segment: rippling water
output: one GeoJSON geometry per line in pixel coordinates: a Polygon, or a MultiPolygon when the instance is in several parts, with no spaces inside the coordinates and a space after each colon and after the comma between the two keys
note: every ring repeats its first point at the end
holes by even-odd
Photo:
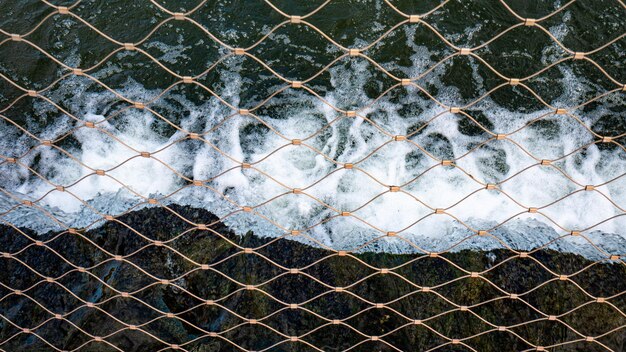
{"type": "MultiPolygon", "coordinates": [[[[163,117],[137,109],[89,79],[68,75],[42,94],[82,120],[96,123],[100,130],[86,128],[42,99],[24,98],[2,113],[0,155],[19,158],[20,164],[0,164],[4,220],[43,231],[60,227],[40,210],[17,206],[12,197],[32,199],[67,225],[84,227],[102,218],[97,212],[114,215],[145,205],[145,197],[200,206],[226,218],[226,223],[243,233],[251,229],[261,236],[276,236],[297,228],[333,248],[350,248],[392,230],[426,248],[445,249],[472,233],[466,226],[492,230],[504,242],[515,247],[535,247],[572,230],[580,230],[614,251],[624,251],[626,198],[625,138],[614,139],[618,144],[597,144],[598,136],[619,136],[626,132],[623,91],[602,95],[618,87],[588,61],[565,61],[524,82],[549,105],[567,109],[579,119],[555,114],[522,86],[494,88],[505,82],[483,63],[469,56],[457,56],[435,65],[455,52],[423,24],[401,24],[364,52],[381,68],[362,57],[345,57],[333,63],[344,52],[308,26],[287,24],[271,31],[286,18],[261,1],[208,1],[190,17],[229,46],[247,48],[272,32],[249,52],[287,79],[304,81],[318,96],[301,89],[293,89],[253,59],[243,56],[222,57],[230,52],[196,26],[183,20],[159,24],[169,17],[148,1],[83,1],[71,11],[119,42],[140,42],[143,49],[169,69],[187,77],[210,71],[196,80],[216,93],[220,100],[197,85],[171,85],[179,80],[141,53],[122,51],[106,57],[119,47],[74,18],[56,14],[26,38],[68,66],[87,68],[104,61],[88,73],[132,101],[153,101],[148,106],[163,117]],[[415,82],[444,106],[471,106],[463,110],[473,118],[451,113],[414,86],[400,86],[380,68],[399,78],[418,76],[435,67],[415,82]],[[30,134],[54,141],[60,149],[41,146],[30,134]],[[239,209],[235,204],[254,207],[255,213],[230,214],[239,209]],[[356,111],[360,117],[347,117],[330,107],[356,111]],[[200,133],[208,143],[189,139],[185,131],[200,133]],[[252,110],[256,117],[238,114],[228,106],[252,110]],[[405,135],[422,149],[406,141],[392,142],[392,135],[405,135]],[[404,192],[388,193],[388,185],[401,185],[404,192]],[[455,166],[437,166],[439,159],[454,160],[455,166]],[[111,170],[105,178],[93,174],[93,169],[111,170]],[[586,185],[598,185],[597,192],[579,192],[586,185]],[[505,140],[495,140],[490,132],[511,135],[505,140]],[[449,215],[433,215],[433,208],[446,208],[449,215]],[[497,184],[503,192],[484,189],[486,183],[497,184]],[[311,148],[289,144],[291,139],[300,139],[311,148]],[[541,159],[553,160],[554,167],[537,165],[541,159]],[[154,158],[137,157],[138,151],[150,151],[154,158]],[[336,217],[340,211],[352,211],[353,217],[336,217]],[[540,213],[524,213],[528,207],[540,207],[540,213]],[[54,191],[54,185],[64,185],[69,192],[54,191]],[[305,194],[289,194],[292,188],[304,189],[305,194]],[[254,165],[251,170],[238,167],[242,162],[254,165]],[[356,169],[344,169],[345,163],[355,163],[356,169]],[[582,107],[578,106],[598,96],[602,97],[582,107]],[[192,180],[202,181],[202,187],[194,186],[192,180]]],[[[575,51],[591,51],[626,32],[626,11],[618,1],[579,1],[541,24],[565,46],[575,51]]],[[[341,1],[333,1],[307,20],[344,47],[366,47],[404,19],[382,1],[341,1]]],[[[499,1],[450,1],[425,19],[453,45],[476,48],[518,22],[499,1]]],[[[536,27],[517,27],[475,52],[506,77],[526,77],[569,55],[536,27]]],[[[42,89],[69,72],[26,43],[6,41],[0,48],[0,69],[4,75],[30,89],[42,89]]],[[[0,28],[11,33],[27,33],[52,10],[38,1],[0,3],[0,28]]],[[[625,82],[624,38],[590,56],[616,81],[625,82]]],[[[507,1],[522,17],[539,18],[566,4],[559,1],[507,1]]],[[[273,1],[277,7],[290,14],[307,14],[323,2],[273,1]]],[[[423,13],[437,6],[436,2],[392,1],[404,13],[423,13]]],[[[373,250],[410,251],[414,248],[398,238],[377,242],[373,250]]],[[[24,93],[3,80],[0,100],[5,107],[24,93]]],[[[186,1],[161,1],[164,7],[183,12],[196,6],[186,1]]],[[[575,237],[556,245],[574,252],[589,244],[575,237]]],[[[463,246],[492,247],[502,245],[494,239],[474,239],[463,246]]]]}

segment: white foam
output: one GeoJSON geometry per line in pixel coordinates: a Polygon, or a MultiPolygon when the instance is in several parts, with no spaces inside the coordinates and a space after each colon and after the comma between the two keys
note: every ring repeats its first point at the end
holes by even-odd
{"type": "MultiPolygon", "coordinates": [[[[390,142],[391,138],[361,118],[344,118],[305,143],[321,151],[327,158],[303,146],[295,146],[271,131],[259,132],[244,141],[241,132],[249,123],[260,123],[248,116],[234,116],[209,134],[209,130],[232,112],[213,99],[200,107],[180,96],[171,97],[192,113],[180,123],[184,129],[207,134],[203,137],[228,156],[224,156],[209,145],[194,141],[175,142],[186,136],[180,131],[164,137],[155,131],[156,118],[146,111],[130,110],[124,115],[124,124],[114,124],[95,112],[104,97],[84,90],[76,93],[87,107],[83,119],[91,121],[126,144],[119,143],[100,131],[83,128],[74,133],[80,147],[71,152],[86,168],[56,153],[44,150],[40,154],[53,183],[67,185],[86,177],[67,189],[83,200],[94,200],[105,195],[117,195],[110,201],[135,205],[137,196],[167,195],[188,184],[165,165],[196,180],[208,180],[208,188],[190,187],[165,201],[201,206],[222,217],[243,206],[252,206],[268,220],[246,213],[227,217],[224,221],[242,234],[251,229],[261,236],[281,236],[285,229],[304,229],[319,223],[307,233],[334,248],[352,248],[387,231],[402,231],[403,237],[441,249],[471,233],[464,224],[476,230],[487,229],[506,221],[499,230],[518,237],[510,244],[521,247],[539,243],[523,238],[536,235],[537,241],[550,239],[571,230],[598,231],[626,236],[626,222],[622,217],[602,222],[623,212],[598,192],[574,192],[583,186],[600,184],[626,172],[626,162],[619,151],[600,150],[595,144],[587,148],[583,157],[580,152],[554,163],[580,185],[574,183],[554,168],[543,166],[510,141],[493,141],[455,162],[458,168],[437,166],[403,187],[405,193],[385,193],[390,185],[404,185],[438,162],[408,142],[390,142]],[[484,189],[484,183],[494,183],[511,178],[500,186],[506,194],[484,189]],[[150,159],[137,157],[137,151],[155,151],[168,146],[150,159]],[[238,169],[235,161],[252,163],[259,171],[238,169]],[[340,170],[346,162],[357,163],[358,170],[340,170]],[[304,188],[307,195],[286,194],[292,188],[304,188]],[[92,175],[94,169],[111,170],[109,176],[92,175]],[[453,216],[433,214],[433,208],[444,208],[453,216]],[[343,211],[353,212],[354,217],[334,217],[343,211]],[[523,213],[530,207],[540,208],[540,213],[523,213]],[[121,183],[130,189],[120,193],[121,183]]],[[[299,104],[291,105],[287,119],[263,115],[258,117],[289,139],[309,137],[340,114],[306,92],[291,91],[275,98],[280,102],[299,100],[299,104]]],[[[593,141],[592,135],[575,120],[560,116],[550,118],[559,131],[552,139],[535,128],[527,127],[509,137],[539,159],[555,159],[593,141]]],[[[439,145],[432,151],[439,159],[448,148],[454,160],[485,139],[485,135],[467,136],[458,131],[458,115],[444,113],[411,139],[422,146],[439,145]],[[436,141],[442,135],[448,142],[436,141]]],[[[371,77],[365,59],[345,66],[335,66],[329,70],[334,89],[323,97],[332,104],[358,103],[362,106],[369,101],[363,87],[371,77]]],[[[410,127],[443,112],[443,108],[425,101],[419,115],[402,116],[398,111],[403,104],[384,98],[372,107],[358,112],[362,115],[378,114],[374,121],[391,134],[407,134],[410,127]]],[[[487,116],[498,133],[512,132],[549,111],[545,109],[531,113],[507,110],[488,98],[475,106],[487,116]]],[[[31,199],[38,199],[53,188],[41,180],[22,181],[13,174],[3,179],[2,187],[18,192],[31,199]]],[[[55,191],[45,196],[42,203],[61,212],[76,215],[69,222],[81,223],[82,203],[65,193],[55,191]]],[[[621,207],[626,206],[625,180],[621,179],[597,189],[621,207]]],[[[238,106],[242,79],[234,73],[224,79],[223,98],[238,106]]],[[[585,90],[569,86],[577,78],[565,67],[558,67],[565,78],[564,103],[584,96],[585,90]]],[[[430,64],[428,49],[414,46],[413,65],[406,73],[414,76],[430,64]]],[[[122,94],[137,97],[157,95],[130,81],[122,94]]],[[[407,244],[384,240],[376,249],[394,251],[413,250],[407,244]]],[[[459,92],[432,79],[440,88],[439,100],[451,102],[459,92]]],[[[589,127],[603,111],[602,105],[582,118],[589,127]]],[[[420,102],[417,90],[408,87],[406,101],[420,102]]],[[[59,125],[51,125],[45,132],[51,136],[60,134],[59,125]]],[[[500,244],[494,241],[489,244],[478,242],[484,248],[500,244]]],[[[7,154],[8,145],[2,145],[2,154],[7,154]]],[[[415,32],[407,28],[409,38],[415,32]]],[[[7,219],[20,221],[8,214],[7,219]]]]}

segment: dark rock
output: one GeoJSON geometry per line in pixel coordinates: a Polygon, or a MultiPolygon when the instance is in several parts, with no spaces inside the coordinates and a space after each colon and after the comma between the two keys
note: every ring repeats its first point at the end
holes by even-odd
{"type": "MultiPolygon", "coordinates": [[[[192,352],[237,350],[229,341],[249,350],[296,351],[311,350],[305,343],[293,342],[271,330],[267,326],[288,336],[297,336],[322,350],[343,350],[376,335],[401,350],[426,350],[449,341],[424,326],[412,324],[414,319],[423,320],[429,327],[450,338],[460,339],[479,351],[522,350],[532,348],[528,343],[545,346],[579,340],[584,336],[602,336],[597,340],[615,350],[621,350],[626,335],[620,328],[626,320],[618,310],[624,311],[626,304],[619,294],[626,289],[626,267],[618,264],[595,264],[578,255],[540,250],[523,259],[507,249],[488,252],[466,251],[442,254],[438,259],[416,254],[361,253],[342,256],[287,239],[260,238],[250,232],[243,236],[235,235],[213,215],[203,210],[173,205],[169,209],[155,208],[135,211],[81,235],[48,233],[37,238],[46,242],[46,246],[37,246],[27,237],[36,238],[34,233],[3,226],[1,252],[13,253],[13,258],[2,258],[0,314],[20,327],[27,327],[60,349],[75,349],[90,339],[82,330],[95,336],[106,336],[105,340],[125,351],[159,350],[175,343],[192,352]],[[141,235],[153,240],[162,241],[171,248],[155,246],[141,235]],[[140,330],[128,330],[121,322],[142,326],[140,330]],[[611,297],[608,304],[594,302],[595,297],[611,297]],[[556,280],[558,274],[574,275],[567,281],[556,280]],[[255,249],[255,253],[244,254],[237,246],[255,249]],[[193,223],[209,225],[207,230],[194,229],[193,223]],[[510,331],[498,332],[496,326],[511,326],[510,331]],[[244,318],[258,320],[263,324],[246,324],[244,318]],[[217,332],[221,337],[201,337],[208,332],[217,332]],[[379,274],[377,268],[390,268],[390,274],[379,274]],[[468,272],[481,272],[481,278],[470,278],[468,272]],[[257,285],[258,290],[245,290],[243,285],[257,285]],[[331,319],[342,319],[341,325],[328,324],[331,319]],[[64,320],[53,319],[53,313],[64,314],[64,320]],[[149,332],[167,343],[160,342],[141,331],[149,332]],[[124,255],[124,261],[113,260],[112,255],[124,255]],[[331,287],[345,287],[345,292],[334,292],[331,287]],[[510,299],[509,293],[520,294],[520,300],[510,299]],[[90,274],[78,271],[76,267],[87,267],[90,274]],[[431,292],[420,292],[421,286],[433,288],[431,292]],[[54,283],[47,283],[43,277],[55,277],[54,283]],[[23,290],[22,296],[11,293],[12,289],[23,290]],[[288,273],[289,268],[301,269],[301,273],[288,273]],[[385,308],[375,308],[374,303],[385,303],[385,308]],[[557,321],[548,320],[546,315],[556,315],[557,321]],[[119,292],[131,292],[130,297],[122,297],[119,292]],[[170,284],[160,284],[161,279],[172,280],[170,284]],[[85,302],[93,302],[97,308],[85,306],[85,302]],[[457,306],[468,306],[469,311],[461,311],[457,306]],[[169,312],[176,314],[176,318],[164,317],[169,312]],[[285,304],[300,304],[296,310],[285,304]]],[[[0,337],[4,351],[45,351],[53,349],[31,334],[20,334],[10,340],[19,330],[5,320],[0,321],[0,337]]],[[[384,351],[393,349],[379,341],[366,341],[354,349],[384,351]]],[[[585,341],[562,345],[561,350],[590,350],[599,346],[585,341]]],[[[113,350],[108,344],[91,341],[83,349],[93,351],[113,350]]]]}

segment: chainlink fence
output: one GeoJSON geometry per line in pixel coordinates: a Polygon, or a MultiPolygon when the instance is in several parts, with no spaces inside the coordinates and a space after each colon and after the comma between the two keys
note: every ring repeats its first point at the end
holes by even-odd
{"type": "MultiPolygon", "coordinates": [[[[624,170],[616,162],[613,176],[591,183],[562,165],[570,159],[599,150],[597,160],[608,153],[620,159],[624,151],[624,48],[626,5],[620,0],[530,4],[503,0],[467,2],[333,1],[300,4],[276,1],[81,1],[67,4],[47,1],[2,3],[2,85],[3,154],[0,163],[3,192],[0,351],[156,350],[209,351],[387,351],[624,350],[626,274],[618,246],[599,246],[594,230],[624,216],[623,193],[607,189],[620,182],[624,170]],[[548,203],[521,199],[505,187],[525,173],[541,168],[566,179],[570,189],[548,203]],[[284,173],[263,167],[284,151],[308,153],[331,167],[311,184],[285,182],[284,173]],[[408,179],[394,185],[366,165],[397,144],[419,156],[422,168],[408,179]],[[485,180],[463,166],[462,160],[487,150],[497,164],[497,145],[509,145],[527,158],[522,167],[485,180]],[[582,194],[596,195],[612,209],[592,224],[575,228],[547,209],[582,194]],[[349,208],[315,192],[315,187],[334,182],[332,176],[350,173],[371,180],[366,201],[349,208]],[[555,229],[558,237],[520,249],[498,230],[528,213],[555,229]],[[479,139],[462,153],[442,153],[441,140],[419,139],[435,123],[452,117],[479,139]],[[366,152],[352,158],[320,145],[342,124],[377,132],[366,152]],[[558,120],[578,129],[587,141],[551,157],[515,137],[532,128],[557,147],[558,120]],[[506,199],[516,210],[483,225],[454,212],[477,193],[506,199]],[[573,71],[595,86],[569,104],[557,104],[548,83],[562,65],[575,65],[573,71]],[[422,122],[400,132],[371,110],[390,100],[409,109],[414,101],[428,102],[436,113],[414,112],[422,122]],[[435,204],[419,193],[446,198],[450,190],[411,188],[435,172],[453,173],[476,190],[435,204]],[[408,234],[434,221],[453,222],[465,232],[434,250],[408,234]],[[369,73],[368,100],[346,93],[343,100],[326,97],[355,77],[328,79],[339,64],[369,73]],[[361,211],[391,193],[402,194],[421,207],[421,212],[384,214],[384,223],[361,211]],[[291,115],[290,104],[334,116],[302,135],[288,134],[274,123],[296,118],[292,131],[305,122],[291,115]],[[144,150],[117,130],[138,120],[168,136],[168,141],[144,150]],[[289,199],[305,199],[324,216],[296,220],[297,212],[274,218],[265,207],[289,199]],[[513,113],[532,116],[511,130],[497,130],[487,117],[491,100],[514,102],[501,118],[514,120],[513,113]],[[79,146],[91,138],[107,138],[108,167],[90,164],[79,146]],[[265,182],[282,191],[245,197],[235,192],[235,174],[265,182]],[[129,200],[107,208],[94,200],[89,186],[100,180],[129,200]],[[424,38],[434,51],[409,53],[403,38],[394,48],[384,46],[403,32],[424,38]],[[212,175],[172,162],[177,154],[201,151],[194,163],[218,163],[212,175]],[[339,246],[319,236],[320,227],[330,233],[337,222],[338,239],[347,225],[364,230],[339,246]],[[246,78],[237,80],[238,98],[231,98],[226,70],[231,59],[246,78]],[[175,92],[194,102],[211,101],[210,107],[189,123],[193,111],[172,96],[175,92]],[[194,192],[206,192],[222,211],[183,201],[194,192]],[[572,24],[585,29],[577,36],[563,37],[559,25],[577,14],[583,18],[572,24]],[[235,121],[248,121],[248,135],[214,134],[235,121]],[[120,172],[141,173],[138,162],[159,165],[129,186],[120,172]],[[588,248],[587,256],[556,251],[564,240],[588,248]],[[175,180],[159,193],[146,185],[167,173],[175,180]],[[591,123],[585,115],[606,106],[611,120],[591,123]],[[402,69],[410,55],[429,62],[418,70],[402,69]],[[224,147],[231,137],[249,142],[238,154],[224,147]],[[469,241],[490,242],[492,250],[463,250],[469,241]],[[79,171],[59,183],[62,166],[70,163],[79,171]],[[272,146],[261,158],[245,151],[257,145],[272,146]],[[72,201],[80,215],[69,220],[63,205],[72,201]],[[293,53],[292,37],[282,31],[291,31],[305,41],[293,53]],[[547,51],[554,60],[533,61],[532,53],[547,51]],[[609,27],[587,26],[601,14],[609,27]],[[469,24],[478,34],[450,33],[469,24]],[[142,83],[138,91],[126,87],[128,77],[142,83]],[[446,86],[459,86],[461,99],[446,91],[446,86]],[[25,226],[30,219],[47,223],[47,227],[25,226]],[[519,69],[533,70],[516,77],[509,73],[519,69]],[[151,40],[172,41],[168,47],[151,40]],[[364,16],[371,9],[375,19],[364,16]]],[[[544,180],[534,180],[540,193],[544,180]]],[[[522,237],[536,236],[530,229],[522,237]]]]}

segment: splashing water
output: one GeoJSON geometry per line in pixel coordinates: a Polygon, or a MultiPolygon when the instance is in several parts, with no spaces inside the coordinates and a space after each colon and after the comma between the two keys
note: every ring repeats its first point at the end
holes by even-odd
{"type": "MultiPolygon", "coordinates": [[[[367,60],[351,57],[329,68],[326,88],[310,84],[323,100],[304,90],[285,89],[249,115],[237,114],[215,98],[193,99],[193,88],[175,89],[149,106],[158,112],[179,114],[176,129],[149,111],[129,108],[110,118],[116,108],[114,95],[93,90],[93,82],[80,78],[70,78],[51,91],[51,96],[74,96],[68,104],[83,120],[96,123],[99,129],[78,128],[65,148],[76,160],[52,148],[38,148],[20,160],[55,184],[64,185],[71,193],[52,191],[51,184],[19,167],[3,165],[0,185],[5,189],[38,202],[69,226],[86,226],[101,219],[100,214],[118,214],[145,205],[145,197],[157,198],[162,203],[188,204],[209,209],[242,234],[251,229],[260,236],[280,236],[294,228],[335,249],[349,249],[391,231],[427,250],[447,249],[476,230],[488,230],[508,245],[520,248],[533,248],[570,231],[587,231],[598,238],[611,238],[611,245],[623,249],[626,224],[622,210],[626,205],[624,150],[592,143],[598,138],[589,132],[611,114],[622,114],[623,95],[613,96],[576,114],[580,121],[545,108],[510,108],[488,95],[466,110],[476,121],[438,105],[414,87],[398,87],[376,100],[368,92],[372,84],[383,82],[367,60]],[[358,111],[356,117],[345,116],[330,106],[358,111]],[[183,130],[199,133],[207,143],[190,139],[183,130]],[[497,140],[484,130],[507,135],[507,139],[497,140]],[[95,169],[110,170],[105,177],[92,174],[95,169]],[[254,208],[251,213],[237,211],[245,205],[254,208]],[[395,135],[407,136],[408,141],[393,141],[395,135]],[[151,158],[139,157],[139,151],[151,152],[151,158]],[[440,160],[454,160],[453,165],[442,166],[440,160]],[[595,191],[582,191],[585,185],[595,185],[595,191]],[[552,160],[552,165],[540,165],[541,159],[552,160]],[[301,139],[303,145],[292,145],[291,139],[301,139]],[[486,189],[485,184],[497,184],[497,190],[486,189]],[[389,192],[390,186],[400,186],[400,192],[389,192]],[[446,214],[433,214],[436,208],[445,209],[446,214]],[[539,208],[538,213],[529,213],[527,208],[539,208]],[[250,163],[252,168],[241,168],[241,163],[250,163]],[[192,185],[192,180],[202,181],[202,186],[192,185]],[[355,164],[351,170],[344,167],[345,163],[355,164]]],[[[462,106],[477,99],[463,99],[462,89],[444,82],[445,75],[454,74],[454,67],[468,67],[477,86],[486,84],[477,60],[463,66],[456,62],[443,65],[416,83],[436,91],[434,98],[449,106],[462,106]]],[[[564,108],[587,99],[600,86],[566,65],[557,67],[560,93],[549,103],[564,108]]],[[[240,58],[233,59],[219,77],[220,97],[236,107],[251,107],[249,94],[242,96],[251,82],[240,58]]],[[[436,64],[436,50],[416,43],[416,30],[412,27],[401,30],[412,53],[409,66],[393,68],[412,78],[436,64]]],[[[8,221],[42,231],[59,228],[55,222],[22,208],[6,214],[8,221]]],[[[129,76],[117,91],[133,100],[147,101],[163,91],[148,87],[129,76]]],[[[66,116],[40,127],[39,136],[54,140],[63,135],[74,122],[66,116]]],[[[387,238],[362,248],[398,252],[416,250],[406,240],[387,238]]],[[[32,142],[12,125],[4,123],[3,134],[17,137],[18,152],[26,151],[32,142]]],[[[475,238],[454,249],[473,247],[490,248],[502,245],[498,240],[475,238]]],[[[173,63],[189,59],[182,44],[177,44],[178,57],[169,52],[158,59],[173,63]]],[[[585,242],[571,237],[560,249],[581,252],[585,242]]],[[[16,149],[14,141],[3,137],[1,155],[12,155],[16,149]]],[[[554,46],[543,47],[541,62],[555,62],[554,46]]],[[[102,78],[121,69],[121,63],[102,68],[96,75],[102,78]]],[[[32,120],[52,108],[43,102],[37,102],[32,120]]],[[[565,38],[567,30],[558,25],[549,29],[559,38],[565,38]]],[[[3,207],[10,210],[15,202],[4,194],[3,207]]],[[[151,44],[166,52],[172,45],[151,44]]],[[[285,42],[289,39],[277,35],[272,39],[285,42]]],[[[252,101],[260,102],[270,94],[261,95],[252,101]]],[[[470,38],[479,27],[465,33],[470,38]]],[[[335,53],[337,49],[328,47],[326,53],[335,53]]]]}

